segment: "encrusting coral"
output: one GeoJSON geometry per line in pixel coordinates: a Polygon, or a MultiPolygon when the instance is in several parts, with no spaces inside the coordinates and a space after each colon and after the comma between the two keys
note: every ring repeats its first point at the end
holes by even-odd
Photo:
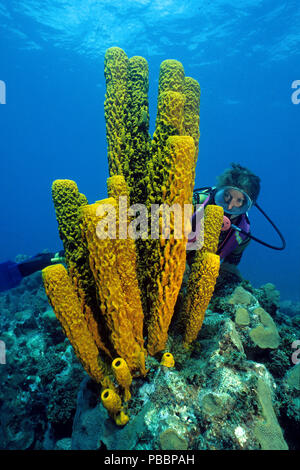
{"type": "MultiPolygon", "coordinates": [[[[148,81],[148,65],[143,57],[128,58],[122,49],[114,47],[107,50],[105,57],[106,98],[104,103],[108,149],[109,177],[107,181],[108,198],[90,205],[71,180],[57,180],[53,183],[52,192],[60,234],[66,254],[66,268],[62,265],[51,266],[42,272],[47,295],[54,310],[85,369],[102,387],[102,402],[118,425],[125,425],[129,417],[123,413],[121,395],[126,402],[130,397],[130,386],[133,377],[146,374],[145,359],[148,353],[153,356],[165,349],[171,320],[185,270],[187,238],[190,230],[190,217],[185,217],[186,205],[191,211],[195,171],[198,153],[200,88],[196,80],[185,76],[182,64],[175,60],[164,60],[160,69],[156,126],[152,139],[149,132],[148,81]],[[141,215],[144,209],[148,217],[146,226],[133,219],[132,207],[141,215]],[[169,220],[166,224],[166,207],[169,220]]],[[[215,254],[222,215],[220,211],[207,207],[205,218],[205,245],[196,255],[195,270],[191,276],[185,307],[186,329],[184,342],[188,344],[195,339],[201,326],[205,310],[212,294],[219,267],[219,257],[215,254]]]]}

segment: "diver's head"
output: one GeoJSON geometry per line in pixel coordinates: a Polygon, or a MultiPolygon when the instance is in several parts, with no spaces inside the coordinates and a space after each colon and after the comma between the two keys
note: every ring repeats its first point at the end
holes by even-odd
{"type": "Polygon", "coordinates": [[[223,208],[225,213],[235,216],[242,214],[248,211],[255,202],[259,194],[260,188],[260,178],[255,175],[248,169],[238,164],[233,163],[231,168],[226,170],[223,174],[218,177],[218,182],[215,194],[215,203],[223,208]]]}

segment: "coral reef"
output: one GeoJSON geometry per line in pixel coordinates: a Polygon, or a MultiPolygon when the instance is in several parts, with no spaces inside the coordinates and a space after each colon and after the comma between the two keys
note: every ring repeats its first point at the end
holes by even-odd
{"type": "Polygon", "coordinates": [[[9,292],[0,295],[0,340],[5,342],[7,350],[7,363],[0,365],[0,378],[2,385],[0,392],[0,449],[36,449],[147,450],[280,449],[299,449],[298,432],[300,420],[299,409],[299,366],[292,361],[293,350],[292,345],[300,336],[299,317],[286,315],[278,310],[273,318],[280,340],[277,348],[263,348],[253,342],[249,332],[260,323],[260,317],[253,312],[262,307],[258,300],[263,294],[263,289],[257,289],[260,295],[255,295],[250,283],[244,283],[236,290],[228,289],[228,295],[213,299],[209,305],[200,331],[192,351],[182,350],[182,335],[178,335],[175,320],[171,323],[167,345],[174,358],[174,367],[170,368],[160,364],[160,356],[147,358],[149,369],[145,378],[134,378],[130,386],[131,399],[123,404],[119,419],[130,418],[125,427],[116,425],[100,400],[101,386],[91,379],[76,358],[73,347],[61,332],[60,324],[48,303],[40,273],[23,280],[21,285],[9,292]]]}
{"type": "Polygon", "coordinates": [[[86,373],[76,358],[73,348],[61,330],[61,326],[49,304],[42,281],[41,273],[36,273],[23,280],[20,286],[6,293],[0,294],[0,339],[6,344],[6,363],[0,365],[0,379],[1,383],[0,398],[0,449],[15,450],[54,448],[57,441],[62,438],[70,437],[76,408],[78,389],[86,373]]]}
{"type": "MultiPolygon", "coordinates": [[[[252,341],[249,336],[250,327],[234,322],[235,314],[229,309],[221,314],[208,309],[196,343],[200,346],[190,354],[182,355],[179,349],[174,352],[175,367],[171,368],[165,367],[153,358],[150,370],[143,384],[133,383],[133,398],[128,404],[127,412],[131,417],[126,427],[122,429],[112,428],[99,406],[89,406],[92,396],[96,393],[89,380],[82,384],[72,436],[72,449],[145,450],[247,450],[284,450],[298,448],[296,427],[300,425],[297,410],[299,382],[299,366],[291,364],[291,351],[283,351],[282,338],[286,337],[279,327],[281,342],[277,348],[285,359],[287,366],[280,377],[274,378],[270,372],[272,361],[271,352],[252,343],[252,348],[261,350],[259,363],[252,359],[253,352],[248,343],[252,341]],[[100,428],[95,434],[95,423],[102,423],[100,428]]],[[[260,303],[251,292],[238,290],[234,295],[229,295],[224,299],[230,307],[233,298],[244,301],[248,305],[250,326],[256,323],[256,315],[251,313],[260,303]]],[[[299,336],[300,330],[298,324],[293,333],[294,338],[299,336]]],[[[171,330],[172,344],[179,340],[171,330]]],[[[286,317],[282,324],[287,326],[290,320],[286,317]]],[[[240,302],[235,308],[240,308],[240,302]]]]}

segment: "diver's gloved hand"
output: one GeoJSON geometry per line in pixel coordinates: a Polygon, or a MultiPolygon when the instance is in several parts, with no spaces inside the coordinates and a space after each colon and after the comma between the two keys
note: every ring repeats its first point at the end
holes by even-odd
{"type": "Polygon", "coordinates": [[[65,263],[64,251],[60,251],[60,252],[55,253],[54,257],[51,258],[51,262],[52,264],[61,263],[65,263]]]}
{"type": "Polygon", "coordinates": [[[61,262],[65,261],[63,257],[64,252],[62,251],[56,253],[40,253],[29,259],[23,262],[18,264],[18,267],[23,277],[27,276],[37,271],[41,270],[50,265],[54,263],[61,262]]]}

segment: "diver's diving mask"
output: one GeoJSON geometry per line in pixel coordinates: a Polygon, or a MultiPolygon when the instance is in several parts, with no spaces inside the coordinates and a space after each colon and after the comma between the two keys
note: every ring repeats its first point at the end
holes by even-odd
{"type": "Polygon", "coordinates": [[[222,207],[225,213],[237,216],[247,212],[252,206],[252,201],[248,195],[243,191],[239,188],[231,186],[226,186],[218,189],[214,196],[215,204],[222,207]]]}

